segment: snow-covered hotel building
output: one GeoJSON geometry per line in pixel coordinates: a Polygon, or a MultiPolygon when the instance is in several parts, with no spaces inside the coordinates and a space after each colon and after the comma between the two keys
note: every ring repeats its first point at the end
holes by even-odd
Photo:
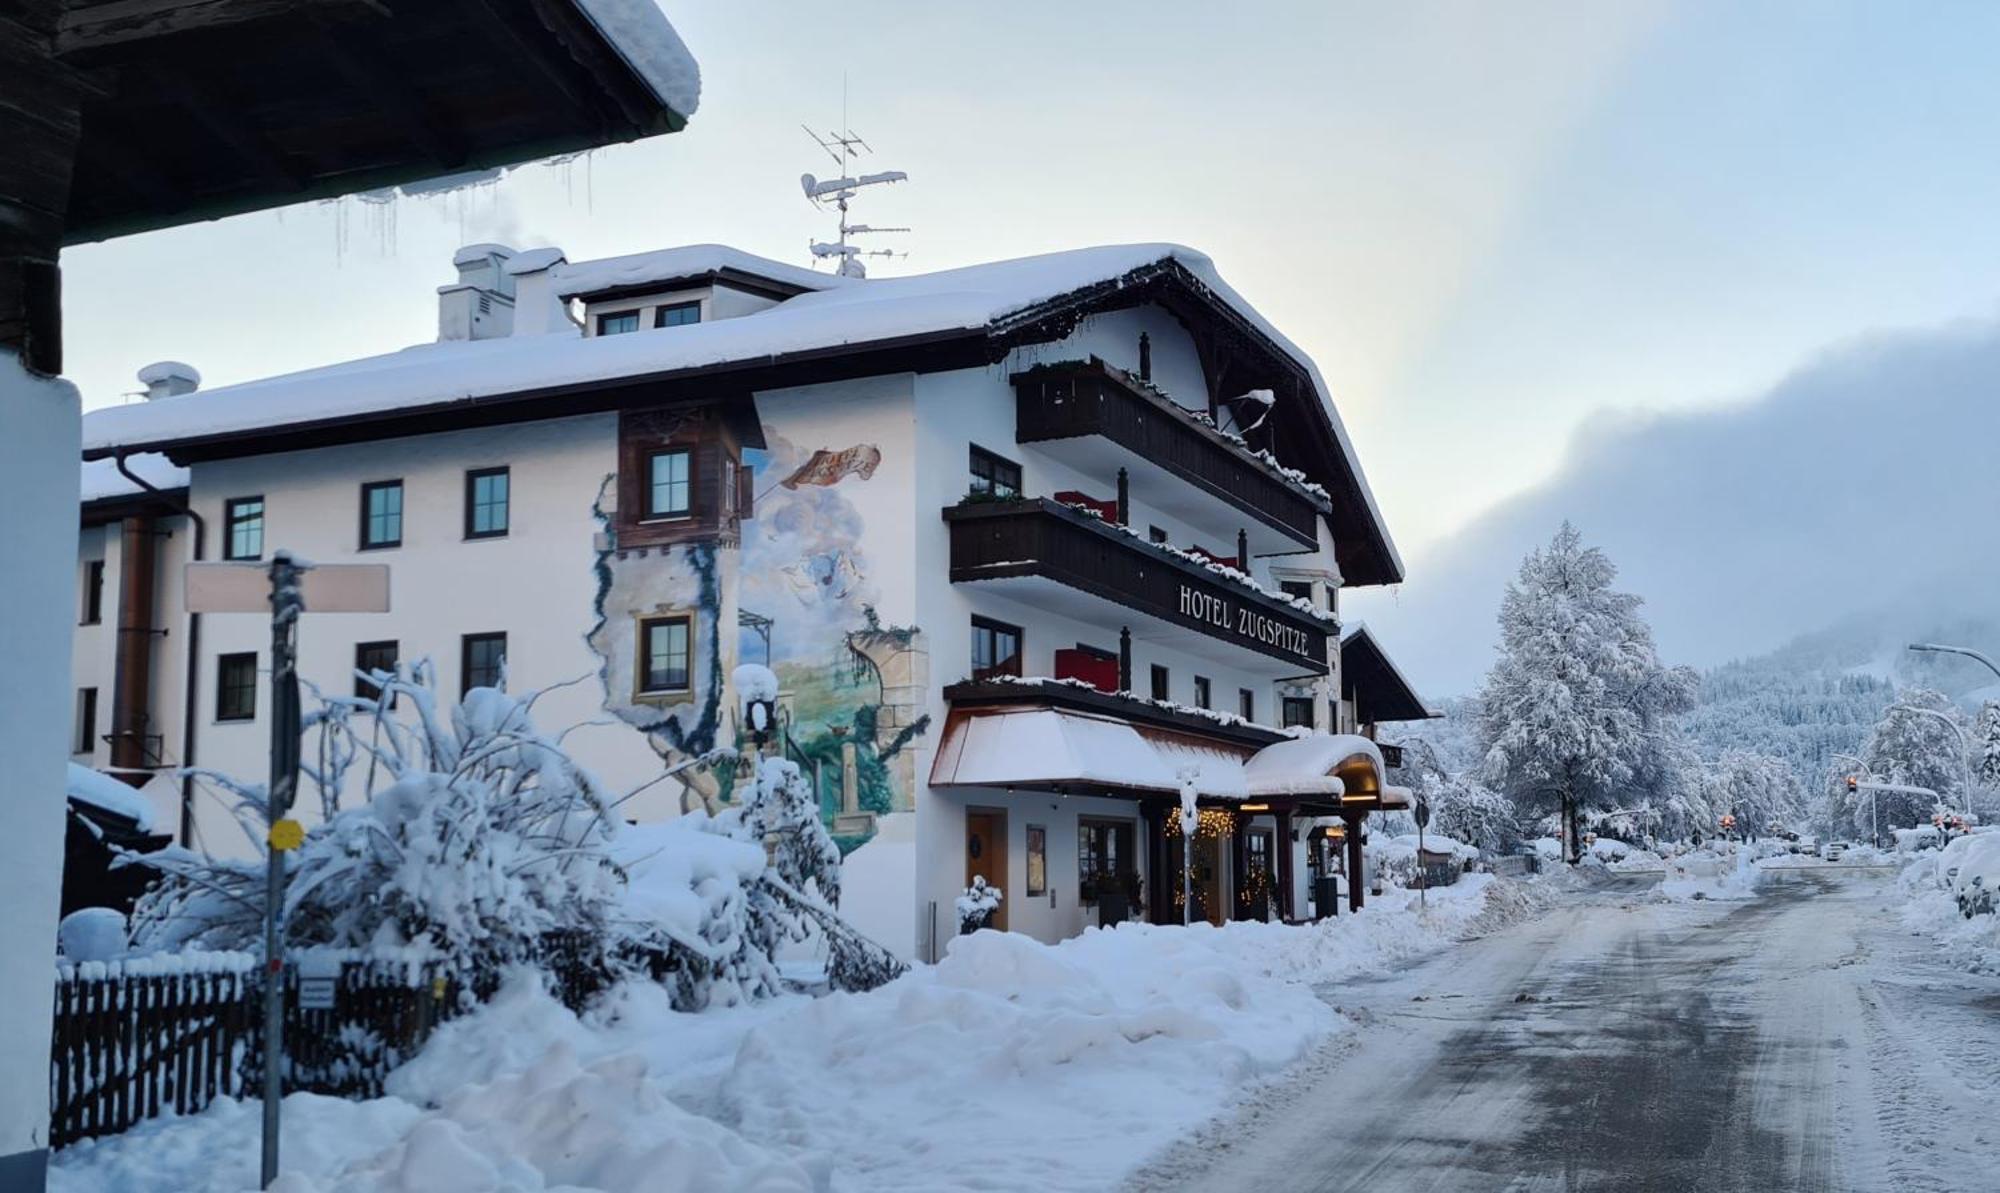
{"type": "MultiPolygon", "coordinates": [[[[435,344],[209,391],[186,365],[149,366],[149,398],[86,417],[75,760],[132,771],[192,764],[258,779],[266,770],[268,627],[261,617],[186,613],[179,566],[188,559],[256,561],[283,547],[310,561],[388,563],[392,612],[306,617],[300,673],[325,693],[367,692],[361,670],[428,660],[439,688],[547,689],[536,716],[611,785],[638,791],[624,807],[640,820],[726,803],[737,769],[725,761],[659,782],[664,764],[740,745],[736,665],[766,663],[780,679],[780,730],[771,744],[815,777],[828,825],[849,852],[843,912],[905,955],[933,958],[956,927],[952,900],[977,875],[1004,889],[999,926],[1055,940],[1125,905],[1158,921],[1180,920],[1180,790],[1191,781],[1203,807],[1192,856],[1198,916],[1312,916],[1316,875],[1356,864],[1362,818],[1392,801],[1370,723],[1426,715],[1373,639],[1343,668],[1340,590],[1400,581],[1403,570],[1325,385],[1311,361],[1221,280],[1207,257],[1169,244],[1102,247],[895,279],[836,278],[712,245],[569,263],[558,250],[475,245],[458,253],[435,344]]],[[[251,848],[216,794],[162,777],[147,785],[187,839],[216,851],[251,848]]]]}

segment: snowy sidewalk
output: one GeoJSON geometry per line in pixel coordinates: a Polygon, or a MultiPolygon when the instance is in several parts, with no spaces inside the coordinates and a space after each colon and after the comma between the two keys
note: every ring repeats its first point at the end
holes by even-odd
{"type": "MultiPolygon", "coordinates": [[[[1520,887],[1480,874],[1433,893],[1421,917],[1413,893],[1393,890],[1362,912],[1307,927],[1246,923],[1178,929],[1131,924],[1046,947],[1022,936],[988,932],[955,941],[946,960],[867,994],[788,999],[695,1015],[673,1012],[656,988],[628,987],[582,1022],[526,982],[510,987],[490,1006],[441,1030],[419,1058],[390,1078],[391,1097],[357,1104],[298,1094],[286,1102],[287,1193],[374,1190],[792,1190],[1105,1189],[1146,1160],[1350,1026],[1313,988],[1386,969],[1524,913],[1520,887]]],[[[183,1120],[160,1121],[58,1154],[51,1189],[240,1191],[255,1185],[255,1106],[230,1102],[183,1120]]]]}

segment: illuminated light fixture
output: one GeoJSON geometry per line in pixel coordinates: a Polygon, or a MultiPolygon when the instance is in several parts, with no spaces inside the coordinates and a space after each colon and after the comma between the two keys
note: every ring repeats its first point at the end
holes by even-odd
{"type": "Polygon", "coordinates": [[[1238,810],[1244,813],[1252,813],[1267,812],[1271,810],[1269,803],[1245,803],[1238,806],[1238,810]]]}

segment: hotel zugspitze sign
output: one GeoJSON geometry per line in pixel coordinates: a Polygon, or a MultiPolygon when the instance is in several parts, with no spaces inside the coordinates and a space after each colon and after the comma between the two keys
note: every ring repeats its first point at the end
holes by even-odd
{"type": "Polygon", "coordinates": [[[1219,627],[1236,636],[1277,647],[1306,658],[1312,658],[1311,644],[1306,632],[1227,598],[1199,591],[1185,584],[1179,586],[1179,611],[1185,616],[1219,627]]]}

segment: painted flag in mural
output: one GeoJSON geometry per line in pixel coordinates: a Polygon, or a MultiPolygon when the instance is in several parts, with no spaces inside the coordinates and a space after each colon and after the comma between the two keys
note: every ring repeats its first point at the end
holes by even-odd
{"type": "Polygon", "coordinates": [[[780,483],[786,490],[795,490],[804,485],[830,486],[851,475],[858,475],[864,480],[871,478],[882,459],[880,448],[873,444],[859,444],[837,452],[826,449],[816,449],[810,459],[780,483]]]}

